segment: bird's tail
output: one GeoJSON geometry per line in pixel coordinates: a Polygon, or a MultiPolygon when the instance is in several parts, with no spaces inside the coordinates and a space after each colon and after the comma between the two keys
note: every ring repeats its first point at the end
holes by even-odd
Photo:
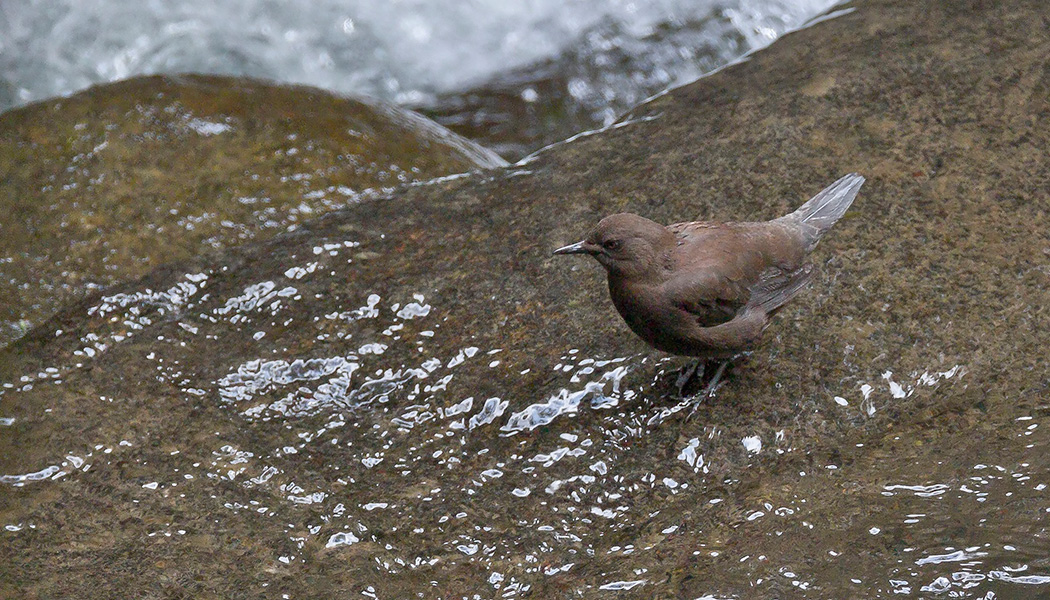
{"type": "Polygon", "coordinates": [[[790,221],[800,226],[807,245],[807,250],[811,250],[826,231],[840,219],[852,203],[866,179],[859,174],[851,173],[841,178],[823,190],[792,213],[782,217],[777,221],[790,221]]]}

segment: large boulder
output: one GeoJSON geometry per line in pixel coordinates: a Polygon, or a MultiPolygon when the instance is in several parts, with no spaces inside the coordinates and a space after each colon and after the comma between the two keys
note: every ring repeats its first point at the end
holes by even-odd
{"type": "Polygon", "coordinates": [[[549,149],[526,164],[408,188],[334,212],[273,239],[174,264],[76,303],[1,352],[0,449],[3,593],[33,597],[611,597],[888,597],[897,593],[1015,596],[1046,591],[1047,459],[1045,348],[1050,345],[1048,203],[1050,45],[1042,0],[991,2],[872,0],[782,40],[748,60],[640,106],[624,125],[549,149]],[[673,394],[674,371],[684,361],[663,356],[636,340],[613,312],[598,265],[549,255],[605,214],[629,209],[663,222],[695,218],[756,219],[781,215],[850,170],[870,178],[853,207],[814,253],[821,270],[812,288],[778,314],[760,347],[688,421],[673,394]]]}
{"type": "Polygon", "coordinates": [[[220,76],[147,76],[95,87],[67,98],[44,101],[0,114],[0,212],[8,216],[0,222],[0,345],[8,342],[52,314],[57,306],[118,282],[138,278],[159,265],[291,229],[321,213],[388,191],[409,182],[505,164],[498,156],[413,113],[384,104],[337,96],[317,89],[220,76]]]}

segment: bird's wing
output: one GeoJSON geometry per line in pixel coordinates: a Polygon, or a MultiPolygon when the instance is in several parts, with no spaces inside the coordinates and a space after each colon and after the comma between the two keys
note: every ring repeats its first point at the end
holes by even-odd
{"type": "Polygon", "coordinates": [[[769,267],[762,272],[757,282],[750,287],[750,297],[747,304],[752,307],[759,308],[768,315],[772,313],[804,289],[810,281],[813,269],[812,264],[805,264],[791,272],[777,267],[769,267]]]}
{"type": "Polygon", "coordinates": [[[665,295],[676,307],[691,314],[701,327],[709,327],[733,320],[745,307],[758,309],[767,314],[773,312],[804,289],[811,277],[812,265],[799,265],[797,257],[769,250],[785,247],[790,250],[793,246],[785,243],[783,227],[769,227],[765,224],[694,222],[667,226],[679,240],[674,256],[679,271],[664,285],[665,295]]]}
{"type": "Polygon", "coordinates": [[[788,270],[775,266],[769,267],[762,271],[757,281],[749,281],[730,270],[695,270],[678,276],[664,284],[665,295],[673,305],[693,316],[701,327],[710,327],[730,321],[746,308],[760,309],[765,315],[773,313],[807,287],[813,274],[813,265],[805,264],[794,270],[788,270]]]}
{"type": "Polygon", "coordinates": [[[701,327],[712,327],[732,320],[749,301],[751,295],[747,283],[712,270],[696,269],[678,275],[663,285],[665,297],[677,308],[686,312],[693,316],[701,327]]]}

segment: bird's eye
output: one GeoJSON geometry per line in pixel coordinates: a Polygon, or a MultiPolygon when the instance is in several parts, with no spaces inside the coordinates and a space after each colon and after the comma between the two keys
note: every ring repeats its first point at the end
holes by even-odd
{"type": "Polygon", "coordinates": [[[612,239],[607,240],[602,244],[604,249],[611,251],[618,250],[622,245],[620,240],[612,239]]]}

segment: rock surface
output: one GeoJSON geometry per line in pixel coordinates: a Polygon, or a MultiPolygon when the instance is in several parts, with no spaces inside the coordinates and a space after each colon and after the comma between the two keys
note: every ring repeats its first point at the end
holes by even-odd
{"type": "Polygon", "coordinates": [[[1050,29],[1042,1],[985,2],[873,0],[853,3],[851,12],[788,36],[744,62],[658,98],[628,115],[633,122],[550,149],[524,165],[410,188],[326,215],[272,240],[173,265],[74,305],[0,353],[0,416],[8,420],[0,440],[1,595],[32,597],[585,597],[884,597],[954,592],[959,597],[1035,597],[1047,590],[1048,459],[1046,348],[1050,343],[1047,149],[1050,145],[1050,29]],[[781,215],[850,170],[869,177],[853,208],[817,249],[817,283],[778,315],[761,347],[688,422],[671,397],[676,361],[649,351],[615,316],[596,265],[549,257],[603,215],[627,209],[664,222],[696,218],[758,219],[781,215]]]}
{"type": "Polygon", "coordinates": [[[163,263],[285,231],[312,217],[408,182],[504,164],[499,157],[414,114],[382,104],[371,104],[305,87],[284,86],[241,78],[187,75],[142,77],[95,87],[68,98],[46,101],[0,114],[0,211],[10,216],[0,227],[0,345],[51,315],[56,306],[121,281],[137,278],[163,263]]]}

